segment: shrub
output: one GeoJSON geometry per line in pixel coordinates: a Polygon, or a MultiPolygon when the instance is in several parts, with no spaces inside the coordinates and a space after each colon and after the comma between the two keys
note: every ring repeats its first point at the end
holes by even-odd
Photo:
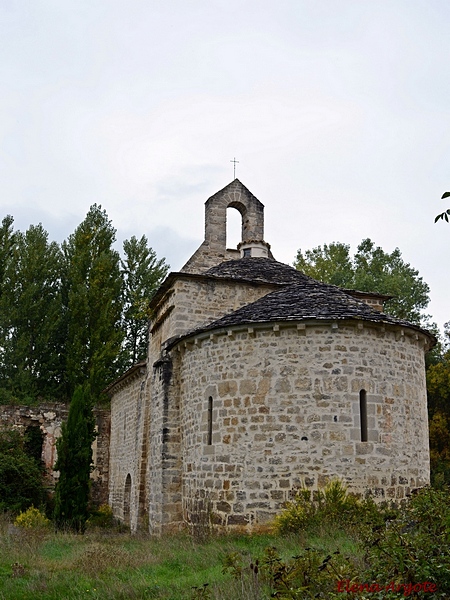
{"type": "Polygon", "coordinates": [[[41,505],[45,498],[45,492],[43,484],[41,469],[34,459],[27,455],[24,449],[24,441],[19,432],[14,430],[2,430],[0,437],[0,511],[8,510],[15,513],[25,510],[32,505],[41,505]]]}
{"type": "Polygon", "coordinates": [[[355,563],[337,551],[332,554],[313,548],[306,548],[298,552],[296,556],[286,559],[281,554],[276,547],[270,546],[265,549],[264,555],[258,559],[249,563],[240,552],[232,552],[225,557],[223,564],[223,573],[227,572],[240,582],[244,598],[276,598],[280,600],[304,600],[308,598],[338,598],[342,594],[335,594],[338,580],[352,580],[357,574],[355,563]]]}
{"type": "Polygon", "coordinates": [[[276,529],[281,533],[289,533],[328,523],[339,525],[355,523],[361,520],[364,514],[369,508],[370,501],[361,501],[347,491],[346,486],[338,478],[328,483],[324,489],[312,492],[305,488],[299,489],[292,501],[287,503],[282,513],[275,518],[276,529]]]}
{"type": "Polygon", "coordinates": [[[42,528],[50,526],[50,520],[38,509],[34,507],[31,507],[24,512],[22,512],[15,518],[14,524],[18,527],[29,529],[42,528]]]}
{"type": "Polygon", "coordinates": [[[365,541],[366,559],[369,565],[367,577],[374,580],[407,584],[415,584],[426,581],[432,582],[438,585],[437,592],[426,596],[430,599],[450,597],[450,493],[448,489],[438,490],[431,488],[423,488],[416,493],[397,515],[398,516],[383,526],[377,525],[370,528],[365,541]]]}
{"type": "Polygon", "coordinates": [[[114,519],[112,509],[109,505],[105,504],[97,508],[96,510],[92,511],[91,515],[86,523],[90,526],[106,528],[111,528],[114,524],[114,519]]]}

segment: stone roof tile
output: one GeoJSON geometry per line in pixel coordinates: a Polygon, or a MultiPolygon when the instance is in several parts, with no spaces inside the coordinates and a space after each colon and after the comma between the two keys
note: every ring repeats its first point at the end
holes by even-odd
{"type": "Polygon", "coordinates": [[[336,286],[320,282],[289,266],[269,258],[255,258],[249,257],[224,262],[210,269],[205,273],[206,277],[222,278],[256,282],[263,282],[281,285],[281,289],[269,293],[260,299],[226,315],[205,326],[189,332],[182,337],[209,330],[247,324],[287,321],[324,320],[343,320],[353,319],[408,327],[421,331],[432,339],[434,338],[428,332],[413,324],[378,311],[353,295],[355,290],[345,290],[336,286]]]}
{"type": "Polygon", "coordinates": [[[219,328],[248,323],[248,324],[272,321],[286,321],[293,320],[300,321],[310,319],[330,319],[334,320],[355,319],[408,326],[412,325],[407,322],[382,313],[372,308],[364,302],[351,296],[337,287],[319,282],[308,278],[309,280],[288,285],[280,290],[273,291],[260,299],[237,310],[215,321],[203,329],[219,328]]]}
{"type": "Polygon", "coordinates": [[[314,281],[303,273],[290,266],[270,258],[266,258],[247,257],[234,260],[228,260],[206,271],[205,276],[219,277],[223,278],[281,284],[286,284],[309,280],[314,281]]]}

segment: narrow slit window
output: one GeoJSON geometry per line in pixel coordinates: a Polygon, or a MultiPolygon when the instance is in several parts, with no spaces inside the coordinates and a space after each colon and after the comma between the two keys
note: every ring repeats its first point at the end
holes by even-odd
{"type": "Polygon", "coordinates": [[[360,418],[361,440],[363,442],[368,442],[368,430],[367,407],[367,398],[365,390],[360,390],[360,418]]]}
{"type": "Polygon", "coordinates": [[[212,435],[213,413],[213,398],[210,396],[208,400],[208,428],[207,443],[208,445],[212,445],[212,435]]]}

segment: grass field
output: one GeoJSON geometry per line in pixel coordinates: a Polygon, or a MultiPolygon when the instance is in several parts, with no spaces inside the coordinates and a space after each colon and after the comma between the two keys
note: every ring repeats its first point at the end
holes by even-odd
{"type": "Polygon", "coordinates": [[[331,483],[313,498],[302,490],[276,519],[277,531],[285,534],[213,535],[209,527],[199,530],[202,541],[188,535],[164,536],[159,539],[124,532],[113,520],[99,521],[100,512],[93,514],[85,534],[55,533],[50,523],[34,508],[17,517],[21,527],[15,526],[7,515],[0,515],[0,600],[76,600],[80,599],[115,600],[153,599],[172,600],[304,600],[316,598],[339,600],[349,597],[361,600],[389,600],[407,597],[411,600],[448,600],[450,596],[450,489],[425,488],[412,494],[408,502],[399,505],[377,505],[369,499],[359,500],[348,494],[340,482],[331,483]],[[36,526],[27,529],[35,512],[36,526]]]}
{"type": "Polygon", "coordinates": [[[203,598],[236,600],[243,599],[270,598],[270,590],[257,580],[248,566],[257,559],[263,557],[266,548],[275,546],[286,559],[298,554],[306,547],[313,548],[316,554],[324,556],[337,550],[355,556],[357,552],[355,544],[343,534],[337,534],[333,537],[309,536],[283,537],[268,535],[211,537],[199,544],[186,535],[156,539],[108,530],[88,530],[85,535],[55,533],[51,530],[23,530],[12,526],[5,516],[1,524],[0,547],[0,600],[23,600],[134,599],[165,599],[182,600],[203,598]],[[223,573],[226,557],[238,557],[243,567],[242,576],[235,578],[231,572],[223,573]]]}

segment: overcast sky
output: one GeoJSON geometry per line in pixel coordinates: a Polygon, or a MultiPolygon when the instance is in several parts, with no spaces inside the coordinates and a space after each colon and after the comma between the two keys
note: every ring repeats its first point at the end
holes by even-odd
{"type": "Polygon", "coordinates": [[[158,255],[164,257],[178,271],[203,240],[205,200],[233,180],[233,158],[239,161],[235,174],[265,206],[265,236],[278,260],[292,264],[297,251],[336,241],[348,243],[353,249],[366,236],[389,252],[399,247],[405,260],[415,267],[431,288],[430,312],[439,326],[450,319],[450,225],[432,222],[450,203],[439,199],[450,187],[450,3],[446,0],[95,0],[0,0],[0,217],[13,214],[17,230],[42,222],[52,240],[63,241],[81,221],[93,203],[102,204],[116,228],[118,240],[145,234],[158,255]]]}

